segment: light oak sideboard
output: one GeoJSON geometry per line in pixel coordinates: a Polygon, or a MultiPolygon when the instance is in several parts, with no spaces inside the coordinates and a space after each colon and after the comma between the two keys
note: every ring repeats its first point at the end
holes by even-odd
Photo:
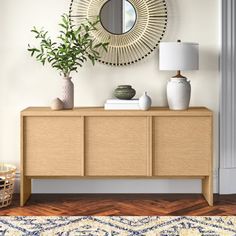
{"type": "Polygon", "coordinates": [[[202,178],[202,192],[209,205],[213,205],[212,178],[212,112],[206,108],[200,107],[194,107],[184,111],[172,111],[166,108],[154,107],[148,111],[138,111],[128,110],[124,111],[106,110],[97,107],[83,108],[78,108],[71,110],[53,111],[49,108],[39,107],[31,107],[21,111],[21,190],[20,205],[24,205],[31,194],[31,180],[41,178],[202,178]]]}

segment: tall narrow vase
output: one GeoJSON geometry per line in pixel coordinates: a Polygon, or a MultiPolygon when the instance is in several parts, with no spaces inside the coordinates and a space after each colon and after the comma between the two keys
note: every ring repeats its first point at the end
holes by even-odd
{"type": "Polygon", "coordinates": [[[62,93],[62,98],[63,104],[64,109],[73,109],[74,105],[74,85],[72,81],[71,82],[71,77],[65,77],[63,78],[62,93]]]}

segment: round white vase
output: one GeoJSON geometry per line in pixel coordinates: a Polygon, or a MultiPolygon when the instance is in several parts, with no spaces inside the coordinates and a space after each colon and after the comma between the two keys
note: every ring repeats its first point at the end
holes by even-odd
{"type": "Polygon", "coordinates": [[[51,103],[51,109],[54,110],[62,110],[64,106],[63,102],[58,98],[54,99],[53,99],[51,103]]]}
{"type": "Polygon", "coordinates": [[[144,94],[139,98],[139,106],[141,110],[147,110],[151,107],[151,103],[152,103],[151,99],[147,94],[147,92],[142,93],[144,94]]]}
{"type": "Polygon", "coordinates": [[[72,81],[71,82],[71,77],[65,77],[63,78],[62,93],[62,101],[64,105],[64,109],[73,109],[74,105],[74,85],[72,81]]]}
{"type": "Polygon", "coordinates": [[[186,81],[188,80],[185,78],[178,77],[174,77],[169,80],[167,86],[167,97],[169,108],[172,110],[184,110],[188,109],[191,95],[191,88],[190,81],[186,81]]]}

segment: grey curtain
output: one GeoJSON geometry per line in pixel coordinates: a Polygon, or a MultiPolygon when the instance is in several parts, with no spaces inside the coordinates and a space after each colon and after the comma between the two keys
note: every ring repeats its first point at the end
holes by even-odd
{"type": "Polygon", "coordinates": [[[219,191],[221,194],[225,194],[236,193],[236,124],[236,55],[235,51],[236,41],[236,0],[221,0],[222,18],[222,33],[221,64],[221,79],[220,114],[220,154],[219,191]]]}

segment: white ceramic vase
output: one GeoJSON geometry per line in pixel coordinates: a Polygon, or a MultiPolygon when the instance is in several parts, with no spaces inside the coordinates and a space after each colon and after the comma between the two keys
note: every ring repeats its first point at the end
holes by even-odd
{"type": "Polygon", "coordinates": [[[51,109],[54,110],[62,110],[64,106],[63,102],[58,98],[56,98],[52,100],[51,105],[51,109]]]}
{"type": "Polygon", "coordinates": [[[188,79],[179,77],[175,78],[176,77],[169,79],[167,86],[167,97],[169,108],[172,110],[184,110],[188,109],[191,95],[191,88],[190,81],[188,81],[186,80],[188,79]]]}
{"type": "Polygon", "coordinates": [[[139,106],[141,110],[147,110],[151,107],[151,103],[152,103],[151,99],[147,94],[147,92],[142,93],[144,94],[139,98],[139,106]]]}
{"type": "Polygon", "coordinates": [[[74,85],[72,81],[71,82],[71,77],[65,77],[63,78],[62,93],[62,101],[64,105],[64,109],[73,109],[74,105],[74,85]]]}

